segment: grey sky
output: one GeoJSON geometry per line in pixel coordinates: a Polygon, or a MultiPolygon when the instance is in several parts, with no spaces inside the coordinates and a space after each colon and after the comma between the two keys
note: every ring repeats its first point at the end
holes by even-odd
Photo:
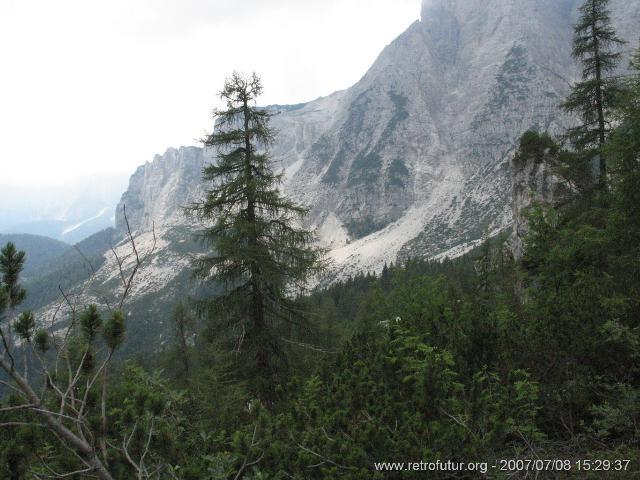
{"type": "Polygon", "coordinates": [[[73,178],[104,172],[130,172],[168,147],[192,144],[211,123],[209,115],[225,77],[234,70],[255,71],[263,77],[266,91],[261,103],[299,103],[348,87],[360,78],[385,46],[420,16],[420,0],[105,0],[0,0],[0,185],[33,185],[65,182],[73,178]]]}

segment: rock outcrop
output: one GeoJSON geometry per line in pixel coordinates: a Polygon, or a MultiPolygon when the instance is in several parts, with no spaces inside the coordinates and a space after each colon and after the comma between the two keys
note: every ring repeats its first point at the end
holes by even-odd
{"type": "Polygon", "coordinates": [[[522,137],[519,150],[511,161],[512,181],[512,201],[513,229],[508,245],[515,260],[520,260],[524,253],[524,243],[529,230],[529,223],[527,214],[534,205],[555,208],[560,207],[568,203],[575,196],[575,192],[567,182],[554,173],[554,167],[557,163],[558,146],[546,135],[541,135],[535,132],[528,132],[522,137]]]}
{"type": "Polygon", "coordinates": [[[123,214],[123,207],[126,206],[128,218],[131,228],[137,231],[150,231],[153,223],[164,227],[185,223],[184,208],[200,198],[203,187],[201,179],[204,165],[212,160],[211,154],[199,147],[181,147],[177,149],[171,147],[162,155],[156,155],[153,161],[139,167],[130,179],[129,186],[118,205],[116,219],[116,229],[123,234],[127,232],[123,214]]]}

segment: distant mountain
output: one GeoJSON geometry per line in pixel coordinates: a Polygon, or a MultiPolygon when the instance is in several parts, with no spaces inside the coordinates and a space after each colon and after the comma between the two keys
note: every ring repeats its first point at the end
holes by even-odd
{"type": "Polygon", "coordinates": [[[56,238],[69,244],[73,244],[78,242],[97,232],[114,225],[114,207],[103,207],[94,214],[85,218],[75,216],[68,220],[38,220],[11,225],[6,230],[10,232],[23,232],[38,235],[52,235],[56,238]]]}
{"type": "MultiPolygon", "coordinates": [[[[25,271],[24,285],[28,293],[25,303],[21,305],[21,309],[36,309],[55,301],[61,297],[60,289],[71,294],[75,287],[88,280],[92,275],[94,270],[99,270],[105,262],[105,255],[118,240],[118,236],[113,228],[108,228],[92,235],[78,243],[73,248],[65,243],[65,249],[54,255],[45,262],[40,262],[40,267],[29,275],[25,271]]],[[[33,260],[31,252],[24,247],[27,252],[27,263],[33,260]]],[[[25,235],[20,235],[20,237],[32,237],[25,235]]],[[[54,240],[48,239],[52,242],[61,243],[54,240]]],[[[17,237],[8,235],[4,237],[17,237]]],[[[0,235],[0,239],[4,236],[0,235]]]]}
{"type": "Polygon", "coordinates": [[[115,208],[126,186],[128,175],[101,175],[96,178],[80,179],[64,186],[28,187],[0,186],[0,233],[24,233],[47,236],[73,244],[99,231],[114,225],[115,208]]]}
{"type": "Polygon", "coordinates": [[[25,251],[26,255],[25,267],[22,274],[23,281],[28,281],[42,273],[43,270],[49,267],[54,260],[60,257],[71,248],[68,244],[54,239],[42,236],[25,234],[0,234],[0,247],[4,247],[9,242],[15,243],[17,249],[25,251]]]}

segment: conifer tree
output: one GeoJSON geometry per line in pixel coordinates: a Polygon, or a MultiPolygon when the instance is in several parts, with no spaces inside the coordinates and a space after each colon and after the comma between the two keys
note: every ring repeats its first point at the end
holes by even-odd
{"type": "MultiPolygon", "coordinates": [[[[582,80],[574,85],[571,93],[562,106],[567,112],[581,114],[582,124],[569,130],[568,136],[578,149],[595,149],[599,151],[603,146],[611,129],[609,115],[614,102],[617,81],[611,75],[620,61],[621,53],[614,49],[624,43],[618,38],[611,24],[608,8],[609,0],[586,0],[580,9],[581,16],[574,28],[573,55],[583,65],[582,80]]],[[[605,158],[599,154],[600,185],[606,184],[607,167],[605,158]]]]}
{"type": "Polygon", "coordinates": [[[0,272],[2,275],[2,281],[8,295],[9,303],[9,308],[15,308],[26,298],[26,290],[19,285],[19,276],[24,267],[25,257],[25,251],[18,251],[13,243],[9,242],[0,252],[0,272]]]}
{"type": "Polygon", "coordinates": [[[18,251],[15,245],[10,241],[0,251],[0,271],[2,284],[1,287],[6,292],[6,298],[7,308],[9,312],[9,320],[6,326],[6,340],[10,348],[13,344],[13,338],[11,326],[15,308],[23,302],[26,296],[26,290],[19,284],[20,274],[24,268],[25,256],[25,251],[18,251]]]}
{"type": "Polygon", "coordinates": [[[283,326],[303,324],[303,317],[292,297],[305,290],[309,278],[322,269],[322,251],[312,246],[315,236],[313,232],[300,227],[299,223],[308,210],[284,197],[278,188],[283,176],[274,173],[268,150],[274,139],[274,133],[269,125],[270,113],[254,105],[263,90],[261,81],[256,74],[246,78],[235,72],[225,83],[219,97],[226,103],[225,109],[213,111],[217,121],[216,130],[203,139],[203,144],[218,150],[218,160],[204,169],[204,180],[212,186],[203,201],[191,207],[200,219],[211,223],[200,235],[211,249],[212,253],[197,260],[196,276],[207,281],[217,281],[226,289],[219,297],[202,302],[214,322],[216,332],[223,331],[241,361],[239,368],[250,382],[252,391],[265,403],[270,403],[280,367],[285,359],[281,341],[283,326]]]}
{"type": "Polygon", "coordinates": [[[640,270],[640,265],[632,258],[637,258],[640,247],[640,216],[638,208],[640,201],[640,46],[632,57],[630,65],[631,69],[631,75],[625,79],[623,96],[623,100],[617,105],[615,113],[619,126],[611,136],[605,148],[605,152],[610,162],[611,168],[611,182],[614,210],[610,213],[609,224],[611,229],[616,235],[616,246],[628,254],[628,260],[622,268],[631,270],[636,269],[636,276],[640,270]]]}

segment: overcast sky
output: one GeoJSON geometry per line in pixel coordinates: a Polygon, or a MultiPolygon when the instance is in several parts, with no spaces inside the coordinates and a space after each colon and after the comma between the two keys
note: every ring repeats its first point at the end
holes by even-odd
{"type": "Polygon", "coordinates": [[[260,74],[266,89],[261,104],[304,102],[343,89],[358,81],[384,47],[419,17],[421,0],[0,0],[0,185],[29,186],[66,182],[74,178],[107,172],[133,172],[136,167],[171,146],[192,145],[211,123],[210,114],[225,77],[235,70],[260,74]]]}

